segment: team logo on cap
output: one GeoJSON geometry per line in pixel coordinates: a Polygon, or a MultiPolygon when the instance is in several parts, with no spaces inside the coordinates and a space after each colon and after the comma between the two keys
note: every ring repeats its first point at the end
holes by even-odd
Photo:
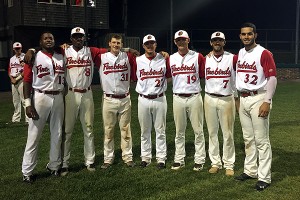
{"type": "Polygon", "coordinates": [[[19,42],[18,44],[17,42],[16,47],[20,46],[19,42]]]}
{"type": "Polygon", "coordinates": [[[148,40],[152,39],[152,36],[150,34],[147,38],[148,40]]]}
{"type": "Polygon", "coordinates": [[[76,32],[80,32],[80,28],[76,28],[76,32]]]}
{"type": "Polygon", "coordinates": [[[221,35],[219,31],[218,33],[217,31],[216,36],[220,36],[221,35]]]}
{"type": "Polygon", "coordinates": [[[183,35],[183,32],[181,30],[178,34],[179,36],[183,35]]]}

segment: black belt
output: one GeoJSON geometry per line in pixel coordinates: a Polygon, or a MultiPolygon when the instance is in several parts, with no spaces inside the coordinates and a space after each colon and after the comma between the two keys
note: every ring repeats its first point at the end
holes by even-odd
{"type": "Polygon", "coordinates": [[[199,93],[192,93],[188,94],[182,93],[173,93],[176,95],[182,97],[192,97],[190,96],[195,95],[199,93]]]}
{"type": "Polygon", "coordinates": [[[61,93],[61,91],[46,91],[48,90],[43,91],[38,89],[35,91],[39,91],[37,92],[41,93],[55,95],[57,95],[61,93]]]}
{"type": "Polygon", "coordinates": [[[122,94],[118,95],[114,94],[105,94],[107,98],[108,97],[120,99],[127,97],[129,94],[130,93],[125,93],[127,94],[122,94]]]}
{"type": "Polygon", "coordinates": [[[73,88],[69,88],[70,91],[81,93],[85,93],[91,89],[91,87],[86,88],[88,89],[81,89],[73,88]]]}
{"type": "Polygon", "coordinates": [[[233,94],[228,95],[224,95],[212,93],[207,93],[206,91],[206,95],[207,94],[218,97],[227,97],[232,95],[233,94]]]}
{"type": "Polygon", "coordinates": [[[164,93],[162,93],[158,95],[147,95],[139,94],[140,96],[148,99],[156,99],[156,98],[164,96],[164,93]]]}
{"type": "Polygon", "coordinates": [[[258,91],[250,91],[248,92],[240,92],[240,96],[243,97],[254,96],[258,94],[258,91]]]}

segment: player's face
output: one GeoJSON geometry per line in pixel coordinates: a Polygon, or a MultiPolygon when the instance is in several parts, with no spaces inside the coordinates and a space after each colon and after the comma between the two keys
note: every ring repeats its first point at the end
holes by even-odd
{"type": "Polygon", "coordinates": [[[40,46],[44,49],[49,50],[47,49],[52,49],[54,47],[55,43],[54,36],[50,33],[44,33],[41,38],[40,42],[40,46]]]}
{"type": "Polygon", "coordinates": [[[223,50],[224,45],[225,47],[225,40],[221,38],[213,38],[210,42],[211,45],[213,49],[213,51],[218,52],[224,51],[223,50]]]}
{"type": "Polygon", "coordinates": [[[70,39],[71,39],[72,45],[76,48],[81,49],[83,46],[85,40],[85,36],[83,34],[79,33],[76,33],[72,35],[70,39]]]}
{"type": "Polygon", "coordinates": [[[120,39],[112,38],[110,42],[109,41],[109,46],[111,50],[111,54],[112,53],[116,55],[120,52],[120,48],[121,50],[123,43],[122,45],[122,40],[120,39]]]}
{"type": "Polygon", "coordinates": [[[22,48],[18,47],[19,48],[15,48],[13,49],[16,55],[20,55],[22,51],[22,48]]]}
{"type": "Polygon", "coordinates": [[[255,42],[257,35],[258,34],[253,32],[253,28],[249,27],[243,27],[245,28],[241,28],[240,38],[242,42],[246,48],[250,48],[254,47],[256,43],[255,42]]]}
{"type": "Polygon", "coordinates": [[[187,49],[188,47],[189,41],[191,41],[187,38],[178,38],[174,40],[174,42],[178,48],[179,49],[187,49]]]}
{"type": "Polygon", "coordinates": [[[143,47],[145,51],[145,53],[149,54],[153,54],[155,52],[157,45],[158,44],[154,41],[148,41],[144,43],[143,46],[143,47]]]}

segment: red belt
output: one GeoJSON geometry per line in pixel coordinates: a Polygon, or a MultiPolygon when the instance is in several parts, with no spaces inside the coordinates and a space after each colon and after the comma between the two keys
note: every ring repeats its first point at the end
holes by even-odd
{"type": "Polygon", "coordinates": [[[43,91],[38,89],[35,91],[38,91],[40,93],[49,94],[53,95],[57,95],[61,93],[61,91],[43,91]]]}
{"type": "Polygon", "coordinates": [[[117,95],[113,94],[105,94],[107,98],[108,97],[120,99],[122,99],[128,96],[130,94],[128,93],[124,94],[117,95]]]}
{"type": "Polygon", "coordinates": [[[140,96],[148,99],[156,99],[156,98],[164,96],[164,93],[162,93],[158,95],[147,95],[139,94],[140,96]]]}
{"type": "Polygon", "coordinates": [[[180,93],[173,93],[176,95],[182,97],[190,97],[190,96],[198,94],[199,93],[194,93],[188,94],[182,93],[178,94],[180,93]]]}
{"type": "Polygon", "coordinates": [[[240,92],[240,96],[243,97],[253,96],[258,94],[258,91],[251,91],[249,92],[240,92]]]}
{"type": "Polygon", "coordinates": [[[205,93],[207,94],[218,97],[226,97],[231,96],[231,94],[229,95],[224,95],[212,93],[205,93]]]}
{"type": "Polygon", "coordinates": [[[79,89],[73,88],[69,88],[70,91],[81,93],[85,93],[91,89],[91,87],[86,88],[88,89],[79,89]]]}

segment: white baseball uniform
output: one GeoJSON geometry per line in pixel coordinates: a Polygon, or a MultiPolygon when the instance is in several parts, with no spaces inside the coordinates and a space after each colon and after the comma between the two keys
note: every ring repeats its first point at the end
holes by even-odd
{"type": "Polygon", "coordinates": [[[223,161],[225,169],[232,169],[233,171],[235,160],[234,129],[235,111],[234,92],[236,95],[235,80],[235,72],[234,67],[236,63],[236,56],[234,60],[234,55],[225,51],[219,58],[213,55],[210,56],[206,56],[205,69],[205,92],[204,103],[205,117],[209,135],[209,155],[212,167],[218,167],[220,170],[223,166],[222,161],[223,161]],[[222,160],[221,160],[218,135],[219,125],[221,126],[223,138],[223,151],[222,160]]]}
{"type": "Polygon", "coordinates": [[[263,181],[267,183],[271,183],[271,172],[272,152],[269,137],[269,113],[268,118],[258,117],[259,107],[263,104],[266,93],[267,78],[271,76],[276,76],[276,67],[271,53],[267,50],[259,45],[248,51],[243,48],[239,51],[236,73],[236,85],[241,94],[240,99],[240,104],[239,115],[242,127],[245,146],[245,151],[246,155],[244,165],[244,173],[252,177],[258,177],[258,181],[263,181]]]}
{"type": "Polygon", "coordinates": [[[104,163],[112,164],[114,160],[114,127],[118,120],[121,134],[121,140],[122,158],[125,163],[133,160],[132,147],[131,126],[130,128],[131,116],[131,103],[129,91],[131,74],[132,72],[131,67],[133,63],[135,58],[130,54],[124,53],[126,52],[121,52],[116,56],[110,52],[101,55],[101,62],[99,71],[101,83],[102,88],[104,93],[103,98],[102,112],[104,128],[104,163]]]}
{"type": "MultiPolygon", "coordinates": [[[[23,106],[25,111],[24,99],[23,90],[23,80],[19,80],[16,84],[12,84],[11,86],[12,90],[13,103],[14,107],[14,113],[12,117],[12,122],[20,122],[21,118],[21,107],[23,106]]],[[[13,77],[13,78],[17,78],[23,71],[24,70],[24,66],[21,64],[24,59],[25,54],[24,53],[20,53],[22,54],[18,56],[15,55],[12,57],[10,59],[8,70],[9,75],[13,77]]],[[[30,120],[29,119],[26,114],[26,112],[24,112],[25,117],[25,121],[27,122],[30,120]]]]}
{"type": "Polygon", "coordinates": [[[205,148],[205,144],[203,128],[203,103],[201,94],[200,77],[204,77],[204,57],[199,53],[190,50],[187,54],[183,56],[176,52],[170,56],[169,61],[172,76],[173,88],[173,111],[175,124],[176,128],[175,147],[176,148],[175,153],[174,163],[179,163],[184,165],[184,159],[186,155],[185,148],[185,132],[187,124],[187,118],[189,118],[195,135],[195,151],[194,160],[195,164],[204,164],[206,155],[205,148]]]}
{"type": "Polygon", "coordinates": [[[84,135],[84,149],[85,165],[93,164],[95,160],[95,155],[94,136],[93,132],[94,114],[94,104],[92,91],[91,86],[94,70],[94,60],[97,55],[104,49],[100,49],[96,48],[83,46],[83,48],[78,51],[74,50],[73,45],[72,45],[64,51],[65,56],[67,73],[66,74],[66,79],[68,87],[68,92],[65,98],[65,132],[63,135],[63,168],[68,168],[69,166],[70,153],[71,137],[73,132],[77,117],[79,116],[81,122],[82,128],[84,135]]]}
{"type": "Polygon", "coordinates": [[[36,54],[34,65],[31,67],[25,64],[24,81],[31,83],[32,82],[33,93],[32,100],[32,104],[36,110],[36,111],[39,116],[39,120],[34,120],[30,118],[29,122],[27,143],[24,154],[22,166],[22,172],[25,177],[31,175],[37,163],[37,154],[38,146],[42,133],[44,127],[48,118],[50,121],[50,131],[51,135],[50,152],[50,160],[47,167],[52,170],[59,170],[61,163],[61,143],[62,129],[64,114],[64,105],[62,92],[64,88],[64,75],[65,71],[63,55],[55,53],[53,55],[44,53],[40,51],[36,54]]]}
{"type": "Polygon", "coordinates": [[[156,159],[158,163],[164,163],[167,158],[166,132],[166,123],[167,103],[166,99],[165,92],[167,88],[166,73],[166,61],[164,57],[160,54],[156,53],[155,57],[147,58],[145,54],[141,56],[136,58],[136,79],[137,77],[136,91],[139,95],[138,100],[138,117],[140,125],[141,131],[141,160],[151,164],[152,154],[152,144],[151,140],[152,122],[156,133],[156,159]]]}

